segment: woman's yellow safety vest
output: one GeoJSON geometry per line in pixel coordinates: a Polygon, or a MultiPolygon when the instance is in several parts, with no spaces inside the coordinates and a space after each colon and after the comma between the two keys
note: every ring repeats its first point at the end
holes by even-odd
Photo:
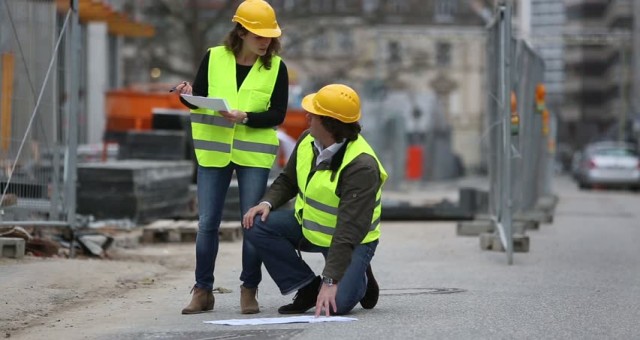
{"type": "MultiPolygon", "coordinates": [[[[278,152],[279,142],[274,128],[252,128],[242,124],[235,124],[228,121],[217,112],[209,109],[200,108],[191,111],[191,123],[194,148],[199,165],[207,167],[223,167],[232,162],[239,165],[266,168],[271,168],[278,152]]],[[[208,76],[208,97],[225,98],[230,108],[246,112],[263,112],[268,110],[272,93],[275,85],[280,65],[280,57],[276,56],[272,57],[272,66],[270,70],[266,69],[260,59],[255,62],[238,91],[236,79],[236,60],[232,51],[228,50],[223,46],[218,46],[210,49],[208,76]]]]}
{"type": "Polygon", "coordinates": [[[365,153],[370,155],[377,161],[381,176],[381,184],[376,195],[376,203],[368,233],[361,243],[368,243],[378,239],[380,234],[381,198],[382,187],[388,176],[376,155],[368,143],[359,135],[355,141],[350,142],[347,146],[343,161],[332,181],[332,170],[319,170],[314,173],[312,178],[308,180],[313,166],[313,139],[312,135],[307,135],[298,146],[296,170],[299,192],[295,202],[295,217],[302,226],[303,234],[311,243],[324,247],[329,247],[337,224],[337,216],[340,199],[336,194],[338,179],[343,169],[348,165],[359,155],[365,153]]]}

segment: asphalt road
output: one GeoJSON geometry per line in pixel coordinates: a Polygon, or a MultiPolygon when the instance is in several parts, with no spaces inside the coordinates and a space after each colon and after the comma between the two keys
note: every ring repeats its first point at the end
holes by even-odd
{"type": "MultiPolygon", "coordinates": [[[[530,252],[515,254],[513,265],[508,265],[505,253],[480,250],[478,237],[456,236],[455,222],[388,222],[384,224],[382,238],[373,262],[374,271],[382,289],[379,303],[374,310],[355,309],[350,316],[359,319],[354,322],[249,326],[223,326],[206,324],[202,321],[260,317],[278,317],[277,308],[289,302],[293,296],[281,296],[266,272],[258,295],[262,312],[253,316],[240,315],[238,286],[240,243],[225,244],[221,249],[216,274],[216,285],[234,289],[231,294],[217,294],[214,312],[189,316],[180,316],[180,310],[189,301],[188,290],[193,280],[189,270],[171,273],[146,289],[136,289],[80,307],[68,309],[55,315],[76,327],[53,327],[46,322],[15,334],[10,338],[187,339],[512,339],[640,339],[640,194],[621,191],[578,191],[569,178],[557,178],[553,187],[560,198],[552,224],[543,224],[537,231],[529,231],[530,252]]],[[[453,199],[457,189],[455,183],[413,187],[409,192],[389,194],[425,200],[446,196],[453,199]]],[[[320,270],[323,263],[318,255],[303,255],[313,268],[320,270]]]]}

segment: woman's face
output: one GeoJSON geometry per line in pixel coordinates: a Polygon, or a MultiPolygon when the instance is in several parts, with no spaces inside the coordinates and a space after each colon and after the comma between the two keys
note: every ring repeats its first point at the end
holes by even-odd
{"type": "Polygon", "coordinates": [[[253,53],[259,56],[263,56],[265,55],[270,44],[273,38],[262,37],[255,34],[251,32],[247,32],[243,35],[240,35],[241,39],[243,39],[243,49],[248,50],[253,53]]]}

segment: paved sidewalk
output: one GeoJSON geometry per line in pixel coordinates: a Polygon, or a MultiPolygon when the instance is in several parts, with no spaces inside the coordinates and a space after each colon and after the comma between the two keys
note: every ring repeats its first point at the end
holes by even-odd
{"type": "MultiPolygon", "coordinates": [[[[350,316],[360,319],[356,322],[254,326],[223,326],[204,324],[202,321],[258,317],[278,317],[277,308],[289,302],[293,296],[282,297],[266,272],[258,295],[262,313],[252,316],[239,315],[239,242],[222,244],[214,285],[234,289],[233,293],[216,295],[216,309],[210,313],[188,316],[179,315],[180,310],[188,301],[188,290],[192,282],[192,271],[186,270],[172,273],[156,284],[96,303],[86,308],[71,309],[54,317],[84,326],[70,334],[69,330],[47,324],[16,334],[15,338],[175,339],[180,338],[216,339],[223,338],[276,339],[509,339],[513,338],[586,339],[627,339],[640,337],[640,205],[640,194],[624,192],[579,192],[567,178],[556,180],[556,191],[560,197],[553,224],[541,226],[539,231],[530,231],[531,249],[529,253],[515,255],[513,265],[508,266],[505,253],[480,251],[478,237],[456,237],[454,222],[388,222],[384,224],[382,237],[372,266],[382,289],[378,306],[372,310],[356,308],[350,316]]],[[[427,191],[445,193],[455,199],[455,186],[426,186],[427,191]]],[[[319,272],[322,265],[321,256],[305,253],[304,258],[319,272]]],[[[424,193],[413,193],[417,200],[437,198],[424,193]]]]}

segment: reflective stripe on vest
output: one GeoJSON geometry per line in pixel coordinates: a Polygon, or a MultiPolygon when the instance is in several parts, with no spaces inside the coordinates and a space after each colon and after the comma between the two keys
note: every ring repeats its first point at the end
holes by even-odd
{"type": "MultiPolygon", "coordinates": [[[[209,167],[222,167],[227,165],[231,162],[244,166],[271,168],[276,157],[279,143],[275,129],[271,128],[252,128],[242,124],[235,124],[228,121],[217,112],[212,110],[199,108],[191,111],[191,120],[193,144],[199,165],[209,167]]],[[[223,46],[218,46],[210,49],[208,76],[209,87],[208,92],[209,97],[225,98],[231,108],[246,112],[263,112],[268,110],[272,93],[275,85],[280,65],[280,57],[276,56],[272,57],[272,66],[269,71],[264,67],[260,59],[255,62],[238,91],[236,79],[236,63],[235,56],[223,46]]]]}
{"type": "MultiPolygon", "coordinates": [[[[298,146],[296,170],[299,187],[299,192],[296,198],[295,205],[296,218],[303,228],[303,235],[312,243],[319,246],[328,247],[331,243],[337,222],[338,208],[341,199],[335,194],[337,187],[338,180],[331,180],[331,170],[319,170],[314,173],[311,179],[307,180],[313,166],[313,137],[308,134],[298,146]],[[306,187],[302,186],[306,183],[306,187]]],[[[382,185],[387,180],[387,174],[374,152],[364,139],[360,135],[357,140],[350,142],[347,146],[343,161],[335,177],[340,178],[341,171],[358,156],[363,153],[371,155],[377,162],[380,171],[382,185]]],[[[368,243],[379,238],[380,232],[381,198],[381,185],[376,195],[376,201],[371,223],[369,227],[369,231],[361,243],[368,243]]]]}

